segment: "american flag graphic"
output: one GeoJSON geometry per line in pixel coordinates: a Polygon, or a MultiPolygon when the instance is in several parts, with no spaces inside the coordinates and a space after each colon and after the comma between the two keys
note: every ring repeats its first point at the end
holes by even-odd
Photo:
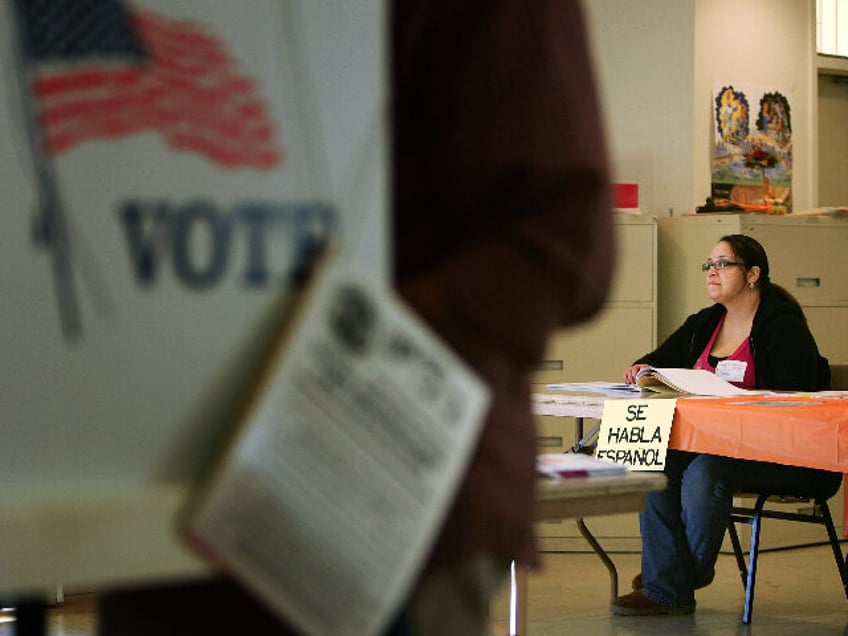
{"type": "Polygon", "coordinates": [[[196,22],[171,19],[130,7],[117,0],[16,0],[20,22],[21,47],[29,81],[35,122],[43,154],[54,157],[86,141],[118,139],[146,131],[157,131],[172,149],[197,153],[225,168],[249,167],[265,171],[281,164],[284,155],[276,140],[276,132],[255,81],[241,74],[223,43],[196,22]]]}

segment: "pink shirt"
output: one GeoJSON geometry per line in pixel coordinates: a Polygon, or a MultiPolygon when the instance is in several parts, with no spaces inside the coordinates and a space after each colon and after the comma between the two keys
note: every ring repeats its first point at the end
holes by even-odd
{"type": "Polygon", "coordinates": [[[724,316],[719,321],[709,341],[694,364],[693,368],[707,370],[717,374],[736,386],[746,389],[756,389],[755,361],[750,346],[750,338],[745,338],[736,350],[730,355],[718,361],[717,366],[711,365],[709,359],[710,353],[721,326],[723,325],[724,316]]]}

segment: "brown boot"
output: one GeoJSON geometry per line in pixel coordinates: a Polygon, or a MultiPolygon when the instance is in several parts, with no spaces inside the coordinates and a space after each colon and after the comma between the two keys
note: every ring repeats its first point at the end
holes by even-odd
{"type": "MultiPolygon", "coordinates": [[[[632,580],[631,585],[632,591],[641,591],[642,587],[642,577],[640,572],[632,580]]],[[[709,582],[694,586],[696,590],[705,587],[710,584],[709,582]]],[[[713,580],[711,578],[710,582],[713,580]]]]}
{"type": "Polygon", "coordinates": [[[637,591],[641,591],[642,587],[642,581],[641,572],[633,578],[631,585],[632,591],[636,592],[637,591]]]}
{"type": "Polygon", "coordinates": [[[679,607],[662,605],[655,602],[643,595],[641,591],[634,591],[632,593],[617,597],[611,604],[611,610],[613,614],[625,616],[672,615],[682,615],[694,613],[695,606],[683,606],[679,607]]]}

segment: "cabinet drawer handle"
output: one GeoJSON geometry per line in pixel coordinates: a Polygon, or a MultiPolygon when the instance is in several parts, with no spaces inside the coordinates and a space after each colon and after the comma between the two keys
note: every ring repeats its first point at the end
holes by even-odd
{"type": "Polygon", "coordinates": [[[796,287],[803,288],[812,288],[821,286],[821,282],[820,277],[797,277],[796,280],[796,287]]]}
{"type": "Polygon", "coordinates": [[[564,363],[563,360],[542,360],[538,366],[538,371],[562,371],[564,367],[564,363]]]}

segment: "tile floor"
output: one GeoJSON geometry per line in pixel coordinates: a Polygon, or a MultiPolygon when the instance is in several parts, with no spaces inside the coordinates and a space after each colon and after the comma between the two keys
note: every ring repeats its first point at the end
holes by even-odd
{"type": "MultiPolygon", "coordinates": [[[[747,627],[741,623],[743,591],[732,555],[722,555],[717,565],[716,582],[698,593],[698,609],[694,616],[676,617],[619,617],[609,614],[609,579],[605,569],[592,553],[548,553],[544,555],[544,570],[531,574],[529,586],[528,636],[620,636],[690,634],[702,636],[848,636],[848,606],[829,546],[816,546],[789,550],[765,552],[761,556],[752,624],[747,627]]],[[[50,636],[96,636],[96,620],[93,595],[66,594],[64,603],[51,609],[49,619],[50,636]]],[[[639,555],[632,553],[612,554],[620,574],[620,588],[623,593],[639,568],[639,555]]],[[[492,604],[493,633],[508,635],[508,591],[506,587],[492,604]]],[[[0,636],[12,636],[13,629],[0,612],[0,636]]]]}
{"type": "MultiPolygon", "coordinates": [[[[848,636],[848,604],[829,545],[760,553],[753,621],[747,626],[740,623],[744,592],[733,555],[720,555],[715,582],[697,593],[698,608],[694,616],[655,617],[630,617],[612,616],[608,610],[610,587],[607,571],[593,553],[548,553],[544,555],[544,571],[531,574],[529,585],[528,632],[530,636],[560,636],[564,635],[615,636],[693,634],[701,636],[751,635],[772,636],[848,636]]],[[[611,555],[618,568],[620,593],[629,592],[630,581],[639,570],[640,555],[631,553],[611,555]]],[[[507,635],[508,589],[504,590],[493,604],[492,615],[496,631],[507,635]]]]}

